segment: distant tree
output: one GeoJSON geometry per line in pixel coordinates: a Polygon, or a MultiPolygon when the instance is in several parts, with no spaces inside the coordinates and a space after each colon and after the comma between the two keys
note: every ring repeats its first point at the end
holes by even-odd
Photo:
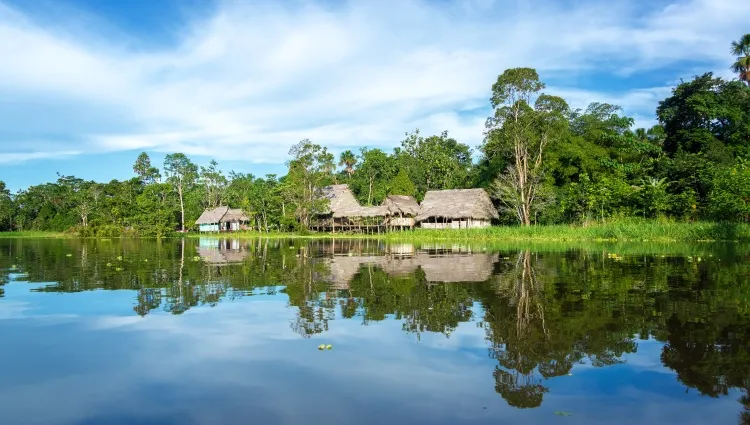
{"type": "Polygon", "coordinates": [[[416,192],[416,188],[414,184],[410,179],[407,172],[402,168],[401,168],[396,176],[390,181],[388,193],[392,195],[400,195],[415,196],[416,192]]]}
{"type": "Polygon", "coordinates": [[[7,188],[5,182],[0,181],[0,231],[7,231],[12,230],[12,225],[15,212],[15,206],[10,192],[7,188]]]}
{"type": "Polygon", "coordinates": [[[188,157],[181,153],[174,153],[166,156],[164,166],[168,183],[172,186],[173,190],[177,193],[180,207],[181,217],[180,226],[183,233],[185,230],[185,195],[188,190],[193,187],[198,176],[198,168],[188,157]]]}
{"type": "Polygon", "coordinates": [[[158,168],[152,166],[151,164],[150,157],[143,151],[138,157],[133,167],[133,171],[137,174],[140,180],[145,184],[150,184],[158,181],[161,177],[158,168]]]}
{"type": "Polygon", "coordinates": [[[289,154],[292,158],[288,163],[288,173],[282,184],[281,193],[285,201],[294,205],[296,217],[303,226],[310,226],[310,217],[323,208],[323,201],[316,197],[317,191],[330,179],[334,166],[334,156],[324,147],[313,143],[308,139],[304,139],[290,149],[289,154]]]}
{"type": "Polygon", "coordinates": [[[559,139],[566,132],[568,107],[564,99],[539,93],[546,86],[539,79],[537,72],[530,68],[516,68],[507,70],[499,76],[492,88],[491,104],[495,111],[494,116],[488,118],[486,125],[487,129],[484,145],[485,154],[506,156],[509,164],[504,172],[495,181],[495,195],[508,211],[512,211],[522,225],[530,225],[535,207],[538,202],[543,180],[544,153],[550,142],[559,139]]]}
{"type": "Polygon", "coordinates": [[[228,184],[228,180],[218,168],[218,164],[215,160],[211,160],[208,167],[200,167],[199,183],[203,188],[205,196],[204,201],[206,208],[215,208],[222,204],[222,199],[225,191],[228,184]]]}
{"type": "Polygon", "coordinates": [[[737,58],[731,67],[732,71],[738,74],[739,79],[749,85],[750,85],[750,33],[744,35],[737,41],[733,41],[731,44],[731,53],[737,58]]]}
{"type": "Polygon", "coordinates": [[[361,150],[359,165],[354,183],[354,190],[360,194],[360,198],[366,205],[372,205],[375,200],[377,203],[381,202],[387,194],[387,183],[393,174],[395,164],[391,157],[380,149],[369,149],[364,146],[361,150]]]}
{"type": "Polygon", "coordinates": [[[418,129],[406,134],[406,138],[401,142],[401,146],[395,150],[395,156],[398,161],[398,166],[407,170],[410,178],[417,188],[417,194],[420,198],[427,190],[435,190],[461,188],[468,184],[469,172],[472,165],[471,155],[472,151],[467,145],[460,143],[449,136],[447,130],[440,134],[427,137],[423,137],[418,129]]]}
{"type": "Polygon", "coordinates": [[[350,150],[346,150],[340,154],[339,166],[344,166],[347,174],[350,179],[354,171],[354,167],[357,163],[357,158],[355,154],[350,150]]]}

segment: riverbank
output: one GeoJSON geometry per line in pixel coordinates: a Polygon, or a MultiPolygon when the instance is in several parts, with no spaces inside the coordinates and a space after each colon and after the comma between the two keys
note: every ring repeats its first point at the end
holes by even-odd
{"type": "Polygon", "coordinates": [[[76,236],[66,233],[59,232],[41,231],[23,231],[19,232],[0,232],[0,238],[8,239],[29,238],[73,238],[76,236]]]}
{"type": "MultiPolygon", "coordinates": [[[[473,242],[513,241],[524,242],[699,242],[750,242],[750,224],[713,223],[707,222],[690,223],[649,220],[624,220],[607,223],[598,223],[586,225],[550,225],[525,227],[515,226],[495,226],[483,229],[416,229],[408,231],[366,235],[353,233],[317,233],[313,232],[297,233],[272,232],[268,233],[254,231],[214,234],[188,233],[185,237],[194,238],[235,238],[308,239],[360,239],[364,238],[398,242],[419,242],[442,241],[473,242]]],[[[76,238],[70,233],[30,231],[32,232],[0,232],[0,238],[76,238]]],[[[173,237],[181,237],[176,232],[173,237]]]]}
{"type": "Polygon", "coordinates": [[[394,232],[370,235],[339,233],[280,233],[242,232],[227,234],[205,234],[191,233],[187,237],[248,238],[295,238],[326,239],[369,238],[390,241],[416,242],[439,241],[476,241],[480,242],[503,241],[546,241],[563,242],[582,241],[663,242],[750,242],[750,224],[709,223],[705,222],[694,223],[665,222],[642,220],[629,220],[610,223],[600,223],[583,226],[579,225],[554,225],[522,227],[518,226],[495,226],[483,229],[415,229],[410,231],[394,232]]]}

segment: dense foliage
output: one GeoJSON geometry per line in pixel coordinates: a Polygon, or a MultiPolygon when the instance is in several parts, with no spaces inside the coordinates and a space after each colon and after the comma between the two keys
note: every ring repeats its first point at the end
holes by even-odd
{"type": "Polygon", "coordinates": [[[199,167],[182,153],[168,154],[161,170],[152,165],[146,152],[138,157],[133,168],[136,176],[130,180],[99,183],[61,174],[56,182],[40,184],[11,195],[0,180],[0,231],[17,230],[75,231],[83,235],[123,235],[162,236],[177,230],[189,230],[204,209],[224,205],[243,209],[252,219],[252,227],[259,231],[292,230],[308,227],[311,217],[323,207],[313,196],[322,185],[348,183],[363,205],[378,205],[390,194],[414,195],[419,201],[428,190],[477,187],[487,188],[501,213],[501,222],[528,224],[584,223],[628,217],[735,222],[750,222],[750,83],[746,79],[750,65],[750,36],[732,43],[739,80],[727,81],[707,73],[678,85],[656,110],[658,124],[649,129],[633,128],[634,120],[623,115],[619,106],[594,102],[584,110],[570,108],[564,99],[542,93],[545,86],[533,68],[512,68],[501,74],[491,88],[492,116],[488,117],[484,140],[476,151],[445,133],[425,137],[417,130],[408,134],[393,152],[364,147],[356,153],[346,149],[337,159],[327,148],[305,139],[291,149],[287,175],[260,177],[232,172],[226,177],[213,160],[208,167],[199,167]]]}

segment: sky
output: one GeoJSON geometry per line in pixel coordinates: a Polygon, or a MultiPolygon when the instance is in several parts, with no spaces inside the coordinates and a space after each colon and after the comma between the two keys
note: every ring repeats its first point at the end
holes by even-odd
{"type": "Polygon", "coordinates": [[[56,173],[101,181],[133,177],[132,165],[139,153],[145,150],[159,166],[167,153],[184,152],[201,166],[215,158],[224,171],[283,174],[289,146],[307,138],[336,152],[365,146],[389,150],[398,145],[406,133],[419,128],[422,134],[436,134],[446,129],[452,137],[474,148],[481,143],[485,119],[491,114],[489,100],[492,83],[506,68],[535,67],[547,85],[545,92],[565,97],[573,107],[582,108],[595,101],[617,104],[643,128],[655,124],[654,108],[679,81],[710,71],[731,79],[729,44],[749,29],[750,1],[727,0],[225,0],[0,0],[0,178],[13,191],[57,179],[56,173]]]}

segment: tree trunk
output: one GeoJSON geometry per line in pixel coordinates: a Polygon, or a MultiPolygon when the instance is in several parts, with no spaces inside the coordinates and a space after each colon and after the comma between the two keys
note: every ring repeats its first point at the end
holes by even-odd
{"type": "Polygon", "coordinates": [[[183,193],[181,184],[178,188],[178,193],[180,202],[181,214],[181,230],[184,234],[185,230],[185,214],[184,210],[183,193]]]}
{"type": "Polygon", "coordinates": [[[374,177],[370,177],[369,182],[368,201],[368,205],[371,205],[372,195],[372,189],[374,177]]]}

